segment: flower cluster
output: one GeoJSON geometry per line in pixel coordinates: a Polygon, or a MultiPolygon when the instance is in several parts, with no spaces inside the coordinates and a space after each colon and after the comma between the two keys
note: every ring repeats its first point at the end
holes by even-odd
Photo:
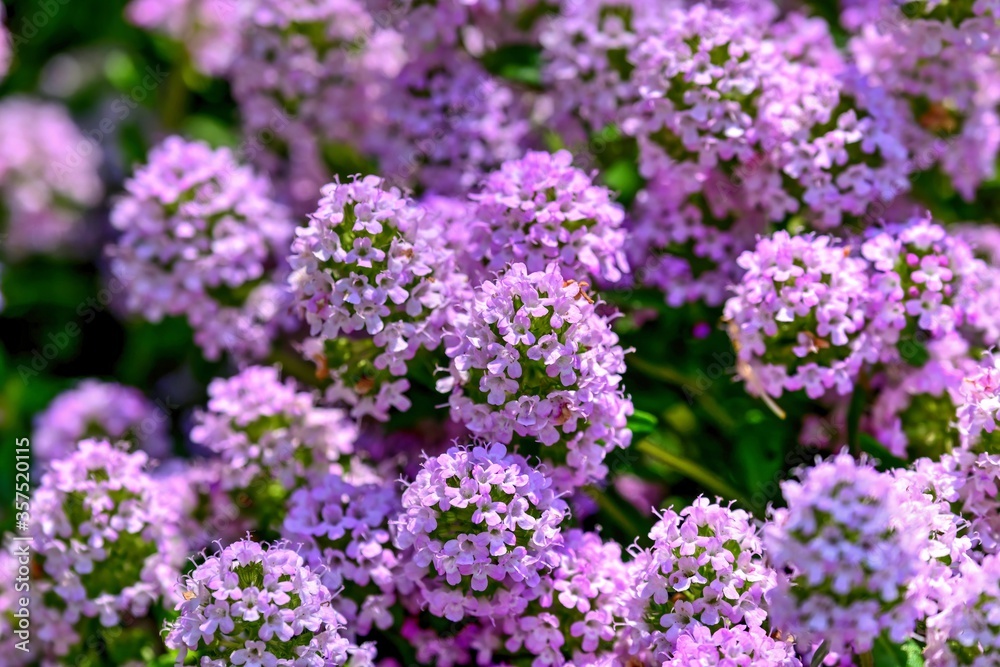
{"type": "MultiPolygon", "coordinates": [[[[271,367],[248,367],[232,378],[215,380],[210,384],[207,410],[198,413],[190,435],[191,440],[219,454],[224,465],[221,483],[226,491],[246,494],[263,520],[272,514],[283,515],[285,498],[295,489],[307,481],[320,478],[331,472],[342,472],[341,459],[352,453],[357,430],[340,409],[318,407],[314,393],[299,390],[292,379],[282,381],[278,369],[271,367]]],[[[278,518],[271,527],[281,524],[278,518]]]]}
{"type": "Polygon", "coordinates": [[[187,651],[196,653],[203,667],[221,667],[225,665],[288,667],[295,665],[345,665],[351,644],[338,633],[344,622],[332,606],[333,593],[322,584],[318,575],[306,566],[301,556],[281,542],[267,547],[250,540],[240,540],[198,565],[177,587],[179,618],[169,626],[166,642],[169,647],[181,650],[181,661],[187,651]]]}
{"type": "Polygon", "coordinates": [[[289,279],[298,312],[303,316],[316,340],[315,352],[336,379],[331,396],[350,404],[354,416],[370,415],[385,420],[390,406],[405,410],[410,405],[403,395],[408,388],[407,363],[422,349],[432,350],[440,344],[450,305],[464,284],[452,268],[452,254],[435,240],[439,227],[435,218],[423,215],[425,211],[377,177],[369,176],[346,183],[336,182],[327,185],[309,225],[298,230],[290,259],[293,271],[289,279]],[[345,336],[361,337],[356,342],[345,336]]]}
{"type": "Polygon", "coordinates": [[[637,102],[638,92],[629,78],[633,68],[625,56],[635,48],[644,34],[655,30],[663,10],[679,4],[673,1],[657,2],[650,0],[581,0],[565,3],[557,16],[546,22],[540,35],[543,58],[542,77],[551,93],[556,121],[564,133],[574,137],[582,130],[596,130],[620,120],[621,110],[637,102]]]}
{"type": "Polygon", "coordinates": [[[941,612],[928,620],[928,637],[925,655],[927,667],[956,667],[963,665],[982,667],[995,663],[1000,656],[1000,631],[996,620],[1000,610],[1000,556],[991,555],[979,563],[973,561],[963,562],[956,580],[950,588],[947,603],[941,612]]]}
{"type": "Polygon", "coordinates": [[[763,605],[764,594],[774,585],[774,573],[763,563],[761,542],[746,512],[717,504],[702,497],[678,513],[671,509],[665,511],[650,533],[653,545],[652,549],[637,553],[632,575],[637,586],[627,603],[628,617],[627,621],[632,651],[648,651],[658,663],[673,654],[682,635],[703,627],[711,631],[738,626],[760,629],[766,617],[763,605]]]}
{"type": "Polygon", "coordinates": [[[900,335],[922,330],[934,338],[938,338],[964,324],[970,303],[975,300],[972,281],[978,271],[985,268],[980,260],[975,259],[969,246],[926,217],[922,217],[876,232],[861,245],[861,253],[871,264],[874,271],[872,287],[884,300],[871,326],[884,331],[887,338],[894,331],[900,335]]]}
{"type": "Polygon", "coordinates": [[[499,617],[522,612],[526,605],[525,592],[540,585],[542,576],[558,562],[556,550],[562,543],[561,525],[569,517],[568,505],[554,493],[550,479],[520,456],[508,453],[503,444],[476,444],[469,447],[453,447],[439,457],[429,458],[402,496],[403,512],[395,522],[394,542],[399,549],[412,549],[412,558],[402,576],[413,576],[430,613],[455,621],[468,617],[499,617]]]}
{"type": "Polygon", "coordinates": [[[801,667],[802,663],[796,655],[791,642],[774,639],[759,627],[734,626],[713,631],[705,626],[696,626],[678,637],[675,650],[670,659],[662,663],[664,667],[701,667],[705,665],[718,665],[731,664],[743,667],[801,667]]]}
{"type": "Polygon", "coordinates": [[[316,193],[329,178],[333,168],[325,162],[331,145],[355,145],[358,139],[383,130],[386,122],[384,110],[378,101],[390,77],[395,75],[405,61],[401,37],[395,30],[377,23],[362,0],[255,0],[253,10],[242,24],[243,46],[229,72],[233,91],[241,111],[246,134],[259,140],[256,158],[274,175],[298,210],[305,211],[315,203],[316,193]]]}
{"type": "Polygon", "coordinates": [[[507,160],[519,157],[529,132],[528,113],[511,88],[492,76],[477,62],[464,54],[440,48],[428,53],[423,53],[408,62],[387,87],[382,101],[387,113],[386,130],[373,134],[371,151],[377,156],[384,172],[393,181],[412,181],[438,193],[459,194],[476,185],[485,173],[507,160]]]}
{"type": "Polygon", "coordinates": [[[3,202],[2,250],[8,258],[17,258],[36,253],[74,254],[94,241],[83,224],[82,211],[97,204],[103,196],[103,187],[99,178],[100,148],[80,132],[65,108],[60,105],[14,95],[0,102],[0,140],[5,148],[0,159],[0,192],[3,202]]]}
{"type": "Polygon", "coordinates": [[[899,510],[913,502],[890,475],[883,474],[843,453],[829,461],[818,463],[803,474],[801,481],[788,481],[781,485],[787,508],[778,509],[764,531],[764,546],[769,562],[777,571],[777,586],[769,592],[771,622],[800,640],[825,639],[834,653],[870,651],[876,638],[884,632],[895,642],[904,642],[924,613],[920,587],[910,587],[924,574],[930,528],[919,523],[923,513],[911,514],[899,510]]]}
{"type": "Polygon", "coordinates": [[[526,654],[532,656],[532,664],[538,667],[554,665],[583,664],[599,664],[613,655],[619,641],[617,626],[621,623],[624,613],[622,603],[625,592],[632,583],[622,557],[621,546],[612,542],[603,542],[600,535],[575,529],[566,532],[563,545],[558,552],[557,565],[541,580],[541,585],[525,592],[529,600],[525,611],[497,620],[495,632],[505,640],[498,652],[514,656],[526,654]]]}
{"type": "Polygon", "coordinates": [[[869,370],[878,362],[921,367],[926,360],[916,353],[925,343],[941,345],[943,355],[961,366],[951,371],[961,373],[971,343],[993,345],[987,334],[995,328],[993,318],[976,305],[986,267],[965,242],[925,216],[901,224],[887,225],[852,245],[841,245],[831,236],[791,236],[784,231],[759,239],[756,248],[741,255],[737,263],[746,270],[724,310],[731,325],[730,333],[744,367],[739,370],[754,393],[780,396],[783,391],[804,389],[810,398],[817,398],[832,390],[841,395],[850,393],[861,370],[869,370]]]}
{"type": "Polygon", "coordinates": [[[392,625],[391,607],[395,604],[397,587],[404,585],[399,579],[400,559],[391,542],[389,522],[400,510],[399,496],[393,487],[382,482],[354,484],[333,473],[310,487],[300,489],[291,496],[282,534],[292,544],[302,544],[300,551],[308,566],[316,570],[327,589],[341,592],[332,604],[347,619],[349,632],[365,635],[375,626],[383,631],[392,625]]]}
{"type": "Polygon", "coordinates": [[[624,254],[625,233],[621,226],[625,213],[613,200],[608,189],[593,183],[593,177],[572,165],[573,156],[566,150],[555,153],[529,152],[522,158],[506,162],[496,171],[486,177],[478,191],[470,197],[476,202],[469,252],[484,263],[490,272],[502,271],[510,263],[523,263],[530,272],[544,271],[551,263],[557,264],[564,276],[582,278],[587,275],[612,283],[619,281],[628,269],[624,254]]]}
{"type": "Polygon", "coordinates": [[[939,502],[947,503],[955,514],[954,520],[961,522],[962,526],[956,528],[961,537],[968,537],[972,543],[972,549],[967,551],[966,556],[980,561],[984,555],[1000,553],[1000,458],[990,454],[976,454],[964,449],[959,449],[953,453],[943,456],[939,460],[921,459],[915,462],[912,471],[902,475],[913,480],[913,486],[939,502]]]}
{"type": "Polygon", "coordinates": [[[167,598],[187,553],[167,493],[144,470],[147,459],[143,452],[127,453],[102,440],[83,440],[74,453],[51,464],[32,500],[32,509],[39,519],[31,523],[31,536],[44,573],[43,588],[51,593],[64,625],[82,630],[60,640],[68,646],[85,638],[85,619],[96,619],[105,627],[115,626],[126,614],[139,619],[167,598]]]}
{"type": "Polygon", "coordinates": [[[850,392],[854,379],[866,361],[875,361],[879,354],[877,341],[866,331],[868,278],[866,261],[850,256],[849,248],[838,245],[832,237],[811,235],[791,237],[787,232],[777,232],[773,236],[761,238],[756,248],[741,255],[737,262],[746,272],[725,308],[725,314],[731,325],[731,334],[740,359],[746,366],[740,369],[753,393],[780,396],[784,390],[796,391],[804,389],[810,397],[817,398],[833,388],[842,395],[850,392]]]}
{"type": "Polygon", "coordinates": [[[473,434],[491,441],[516,444],[523,452],[539,443],[544,447],[530,451],[551,462],[557,486],[563,490],[605,477],[604,457],[611,450],[629,445],[629,434],[625,422],[633,407],[620,386],[620,373],[624,371],[624,353],[606,318],[599,315],[583,284],[563,276],[556,264],[549,264],[544,271],[531,272],[522,264],[514,264],[494,282],[484,282],[477,290],[466,321],[460,323],[448,338],[447,354],[452,360],[450,376],[439,382],[439,389],[449,393],[452,418],[466,425],[473,434]]]}
{"type": "Polygon", "coordinates": [[[109,248],[113,272],[128,284],[127,308],[154,322],[168,315],[185,315],[195,332],[195,339],[210,359],[227,350],[240,358],[260,358],[267,354],[273,336],[283,327],[287,300],[275,274],[295,228],[285,208],[271,200],[269,181],[238,163],[229,149],[212,149],[207,144],[170,137],[150,153],[149,162],[126,183],[127,194],[113,207],[112,223],[122,236],[109,248]]]}
{"type": "Polygon", "coordinates": [[[996,54],[1000,44],[999,12],[992,2],[898,2],[891,0],[859,3],[855,1],[845,8],[843,23],[859,31],[851,37],[848,48],[862,73],[892,99],[897,111],[897,133],[916,157],[916,167],[924,171],[937,164],[966,199],[971,199],[980,184],[995,175],[995,165],[1000,148],[1000,117],[996,111],[1000,98],[996,54]]]}
{"type": "Polygon", "coordinates": [[[126,441],[134,448],[145,452],[151,459],[158,460],[170,456],[171,448],[167,433],[168,413],[153,404],[136,388],[86,379],[74,388],[57,396],[45,411],[36,416],[32,445],[36,460],[44,462],[65,458],[74,452],[79,440],[99,438],[117,442],[126,441]]]}

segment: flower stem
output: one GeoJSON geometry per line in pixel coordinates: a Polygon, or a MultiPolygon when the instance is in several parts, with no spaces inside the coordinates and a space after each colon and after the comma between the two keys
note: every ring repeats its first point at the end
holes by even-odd
{"type": "Polygon", "coordinates": [[[673,468],[683,475],[696,482],[712,493],[726,499],[735,501],[748,508],[749,504],[740,492],[724,480],[695,462],[676,455],[658,446],[651,439],[647,438],[638,442],[635,446],[637,450],[673,468]]]}

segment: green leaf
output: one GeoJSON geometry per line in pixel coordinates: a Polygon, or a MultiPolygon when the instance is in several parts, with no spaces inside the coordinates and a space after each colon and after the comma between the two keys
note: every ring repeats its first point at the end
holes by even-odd
{"type": "Polygon", "coordinates": [[[533,87],[541,87],[541,51],[537,47],[524,44],[513,44],[498,48],[494,51],[484,54],[481,61],[488,72],[505,79],[533,87]]]}
{"type": "Polygon", "coordinates": [[[656,416],[650,413],[639,410],[635,410],[634,414],[628,418],[627,426],[632,432],[634,436],[638,436],[647,434],[656,430],[658,424],[658,420],[656,416]]]}
{"type": "Polygon", "coordinates": [[[875,665],[879,667],[925,667],[921,647],[915,640],[911,639],[901,645],[896,645],[881,635],[876,641],[872,653],[875,665]]]}
{"type": "Polygon", "coordinates": [[[810,667],[820,667],[823,661],[829,653],[830,651],[829,645],[827,641],[823,641],[815,652],[810,663],[810,667]]]}

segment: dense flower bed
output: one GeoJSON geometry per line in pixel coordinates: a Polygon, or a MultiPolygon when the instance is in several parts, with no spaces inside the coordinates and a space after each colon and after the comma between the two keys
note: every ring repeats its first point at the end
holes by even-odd
{"type": "MultiPolygon", "coordinates": [[[[128,154],[94,140],[83,105],[46,100],[87,71],[89,54],[68,50],[30,82],[17,69],[32,52],[24,8],[12,11],[0,58],[12,94],[0,98],[0,288],[11,297],[0,305],[24,334],[2,334],[0,424],[31,429],[0,563],[0,663],[8,665],[314,667],[332,666],[625,667],[986,667],[1000,664],[1000,327],[1000,235],[994,227],[1000,184],[1000,3],[989,0],[704,1],[659,0],[130,0],[118,29],[174,68],[152,115],[134,126],[142,146],[128,154]],[[100,300],[84,300],[56,334],[36,321],[45,274],[69,271],[53,290],[75,304],[74,277],[98,275],[100,300]],[[122,337],[100,342],[114,353],[67,368],[60,357],[95,320],[122,337]],[[48,335],[32,356],[17,349],[38,330],[48,335]]],[[[135,76],[115,50],[102,65],[109,79],[135,76]]]]}

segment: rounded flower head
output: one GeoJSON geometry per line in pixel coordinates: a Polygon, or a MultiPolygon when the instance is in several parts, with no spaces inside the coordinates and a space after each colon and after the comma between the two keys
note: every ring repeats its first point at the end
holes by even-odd
{"type": "Polygon", "coordinates": [[[778,509],[764,531],[764,546],[770,563],[778,572],[777,585],[768,595],[772,624],[802,641],[828,641],[831,652],[867,652],[882,633],[901,643],[911,634],[923,612],[920,592],[909,588],[925,573],[930,529],[920,523],[925,513],[905,511],[915,500],[888,474],[884,474],[843,454],[808,469],[801,480],[782,483],[787,509],[778,509]]]}
{"type": "Polygon", "coordinates": [[[255,158],[275,176],[298,210],[306,212],[335,169],[325,161],[328,154],[361,144],[367,134],[384,131],[385,120],[379,98],[390,77],[395,76],[404,61],[401,35],[375,21],[363,0],[257,0],[242,27],[243,36],[242,49],[230,70],[233,94],[240,107],[246,134],[256,141],[255,158]]]}
{"type": "Polygon", "coordinates": [[[400,562],[391,540],[389,522],[400,510],[399,494],[393,486],[384,482],[353,484],[332,473],[309,487],[297,490],[291,497],[282,533],[292,544],[301,544],[299,551],[329,589],[340,593],[333,603],[336,609],[346,617],[350,632],[365,635],[375,626],[383,630],[391,626],[393,621],[390,609],[396,601],[400,562]]]}
{"type": "Polygon", "coordinates": [[[293,380],[281,381],[278,369],[271,367],[249,367],[232,378],[213,380],[210,384],[207,410],[196,414],[191,440],[219,454],[224,464],[221,484],[226,491],[247,494],[250,498],[238,500],[238,504],[246,506],[246,500],[258,505],[256,509],[265,514],[272,509],[281,515],[287,494],[309,480],[321,477],[331,472],[342,472],[340,460],[352,452],[358,429],[339,409],[318,407],[313,393],[298,390],[293,380]]]}
{"type": "Polygon", "coordinates": [[[45,411],[36,416],[32,447],[36,461],[43,462],[66,457],[75,451],[77,442],[84,439],[103,438],[117,442],[126,441],[135,449],[142,450],[152,459],[163,459],[171,454],[171,445],[168,435],[169,415],[162,409],[155,406],[137,389],[113,383],[106,383],[95,380],[85,380],[76,387],[57,396],[45,411]]]}
{"type": "Polygon", "coordinates": [[[984,359],[983,363],[976,368],[971,369],[961,383],[958,391],[957,408],[958,427],[964,445],[970,449],[995,453],[1000,453],[1000,435],[996,431],[998,417],[1000,416],[1000,361],[991,353],[984,359]]]}
{"type": "Polygon", "coordinates": [[[847,248],[838,245],[831,237],[810,235],[793,237],[782,231],[758,240],[756,249],[742,254],[737,262],[746,272],[725,307],[725,316],[731,322],[730,333],[744,367],[740,370],[753,392],[779,396],[786,390],[795,391],[804,389],[810,398],[817,398],[833,388],[841,395],[850,393],[855,379],[864,362],[876,360],[879,352],[876,340],[865,330],[868,287],[867,263],[863,259],[851,257],[847,248]]]}
{"type": "Polygon", "coordinates": [[[908,188],[907,151],[892,131],[895,116],[877,93],[870,91],[841,59],[824,22],[793,15],[777,24],[771,3],[740,3],[738,8],[717,8],[698,2],[691,7],[669,9],[650,36],[639,40],[627,54],[639,99],[627,113],[622,128],[638,139],[642,174],[673,180],[682,191],[699,192],[713,171],[722,176],[717,192],[708,193],[717,207],[737,191],[757,210],[777,223],[802,210],[809,223],[826,228],[841,224],[844,214],[862,215],[872,203],[891,199],[908,188]]]}
{"type": "Polygon", "coordinates": [[[240,27],[244,16],[233,16],[247,11],[251,3],[244,4],[230,0],[133,0],[126,9],[127,16],[132,23],[141,27],[160,31],[185,44],[196,66],[203,72],[210,75],[220,75],[226,72],[239,51],[241,38],[240,27]]]}
{"type": "Polygon", "coordinates": [[[372,134],[370,150],[378,157],[382,169],[393,182],[408,182],[440,194],[463,194],[478,183],[485,173],[522,153],[529,130],[528,112],[515,90],[491,75],[475,60],[462,52],[441,48],[415,56],[389,85],[380,104],[386,109],[388,126],[385,130],[372,134]]]}
{"type": "Polygon", "coordinates": [[[170,137],[150,153],[149,162],[126,183],[126,194],[112,209],[112,223],[122,234],[109,249],[113,272],[128,285],[127,307],[154,322],[167,315],[185,315],[195,331],[195,339],[208,358],[217,358],[225,349],[240,358],[262,358],[270,348],[270,341],[282,324],[287,300],[271,274],[279,267],[279,260],[290,242],[294,226],[287,211],[271,199],[269,181],[237,163],[229,149],[211,149],[207,144],[170,137]]]}
{"type": "Polygon", "coordinates": [[[986,453],[977,454],[964,449],[959,449],[936,460],[920,459],[914,465],[914,470],[910,475],[917,480],[920,488],[939,502],[947,503],[966,526],[962,534],[970,536],[974,544],[968,554],[971,558],[981,560],[984,555],[1000,553],[1000,457],[986,453]]]}
{"type": "Polygon", "coordinates": [[[5,147],[0,162],[0,192],[3,202],[5,228],[0,228],[0,247],[7,256],[16,258],[35,253],[70,254],[89,244],[82,223],[82,211],[97,204],[102,199],[103,189],[98,172],[101,160],[100,149],[80,132],[65,108],[57,104],[16,96],[0,102],[0,142],[5,147]]]}
{"type": "Polygon", "coordinates": [[[466,617],[498,617],[524,611],[526,590],[539,586],[542,576],[556,564],[555,550],[562,542],[561,526],[568,517],[568,505],[554,493],[550,480],[520,456],[509,454],[503,444],[476,445],[467,448],[455,447],[437,457],[429,458],[402,496],[403,511],[395,523],[395,543],[398,548],[413,550],[410,564],[430,613],[456,622],[466,617]]]}
{"type": "Polygon", "coordinates": [[[986,270],[986,264],[974,257],[971,249],[966,242],[950,234],[928,217],[910,219],[906,224],[890,226],[874,233],[861,245],[861,253],[871,264],[874,271],[872,286],[883,302],[872,323],[889,340],[921,331],[933,338],[939,338],[965,324],[976,325],[969,316],[971,306],[978,298],[975,288],[978,274],[986,270]]]}
{"type": "Polygon", "coordinates": [[[571,133],[576,120],[581,121],[587,130],[597,130],[620,119],[622,109],[638,99],[638,88],[630,79],[633,68],[624,56],[637,45],[644,34],[654,31],[665,10],[681,4],[679,0],[574,0],[561,3],[559,14],[544,23],[540,38],[543,49],[542,79],[552,91],[556,121],[571,133]]]}
{"type": "Polygon", "coordinates": [[[327,367],[335,382],[330,395],[351,405],[353,416],[371,415],[384,421],[390,407],[407,410],[407,363],[422,349],[432,350],[439,345],[455,293],[463,280],[454,270],[452,254],[440,245],[438,221],[395,189],[386,187],[381,178],[369,176],[346,183],[336,182],[325,186],[319,205],[308,226],[299,229],[292,248],[290,281],[297,309],[310,326],[316,355],[327,367]]]}
{"type": "Polygon", "coordinates": [[[802,667],[802,663],[795,653],[793,642],[773,639],[763,628],[738,625],[729,628],[723,628],[713,631],[704,626],[696,626],[678,637],[675,651],[670,659],[662,663],[663,667],[702,667],[706,665],[738,665],[742,667],[802,667]]]}
{"type": "Polygon", "coordinates": [[[470,197],[476,202],[470,252],[476,258],[482,260],[490,272],[503,271],[509,263],[523,263],[530,272],[544,271],[549,263],[557,263],[564,276],[589,276],[609,282],[618,282],[629,269],[624,255],[625,233],[621,227],[624,216],[623,208],[614,202],[608,188],[594,184],[592,176],[572,165],[572,156],[567,150],[554,153],[530,152],[522,158],[506,162],[498,170],[487,176],[479,190],[470,197]]]}
{"type": "Polygon", "coordinates": [[[232,665],[251,667],[296,667],[300,665],[345,665],[350,643],[337,633],[344,621],[332,607],[333,594],[321,581],[318,575],[306,566],[302,557],[283,543],[267,546],[245,539],[232,544],[196,567],[177,587],[179,618],[168,625],[166,640],[168,647],[181,650],[181,665],[186,652],[194,652],[203,666],[232,665]]]}
{"type": "Polygon", "coordinates": [[[859,69],[898,109],[897,130],[914,156],[916,169],[926,170],[936,166],[948,176],[956,189],[965,199],[972,200],[979,185],[995,176],[1000,143],[1000,117],[997,112],[1000,96],[997,78],[1000,73],[996,57],[1000,42],[1000,8],[992,0],[932,2],[872,1],[852,0],[845,9],[842,22],[858,30],[848,42],[848,49],[859,69]]]}
{"type": "Polygon", "coordinates": [[[969,561],[962,564],[958,575],[951,583],[947,603],[941,612],[927,621],[927,646],[925,653],[927,667],[987,667],[1000,661],[1000,630],[996,619],[1000,616],[1000,556],[992,555],[987,557],[980,563],[969,561]]]}
{"type": "Polygon", "coordinates": [[[439,390],[452,392],[449,401],[453,419],[464,424],[474,435],[496,442],[511,443],[521,448],[543,446],[530,452],[550,462],[557,487],[563,490],[605,477],[603,461],[609,450],[629,444],[630,435],[625,422],[633,407],[620,386],[625,356],[607,319],[598,314],[583,285],[565,277],[554,264],[539,272],[531,272],[518,262],[495,281],[481,284],[467,317],[458,319],[446,351],[452,360],[450,377],[439,382],[439,390]]]}
{"type": "Polygon", "coordinates": [[[767,615],[762,606],[764,594],[774,584],[774,573],[763,563],[761,543],[746,512],[719,505],[700,497],[679,513],[671,509],[666,510],[651,531],[652,549],[638,553],[632,569],[635,590],[628,602],[628,631],[633,651],[649,651],[658,662],[672,654],[682,634],[703,626],[712,632],[740,624],[753,628],[761,628],[767,615]]]}
{"type": "Polygon", "coordinates": [[[75,627],[83,619],[97,619],[105,628],[119,624],[124,616],[142,617],[169,592],[180,571],[186,552],[167,493],[143,470],[147,460],[143,452],[128,453],[113,446],[106,441],[83,440],[69,457],[52,462],[32,500],[32,509],[35,519],[31,525],[33,548],[41,559],[43,573],[42,588],[57,599],[62,619],[75,627]]]}
{"type": "Polygon", "coordinates": [[[503,647],[496,650],[503,657],[531,656],[533,667],[565,665],[596,665],[610,658],[615,648],[618,635],[616,628],[622,621],[623,611],[621,599],[631,584],[620,546],[613,542],[603,542],[598,534],[575,529],[567,532],[554,569],[543,578],[540,586],[526,591],[529,601],[525,610],[495,622],[495,632],[504,639],[503,647]]]}

